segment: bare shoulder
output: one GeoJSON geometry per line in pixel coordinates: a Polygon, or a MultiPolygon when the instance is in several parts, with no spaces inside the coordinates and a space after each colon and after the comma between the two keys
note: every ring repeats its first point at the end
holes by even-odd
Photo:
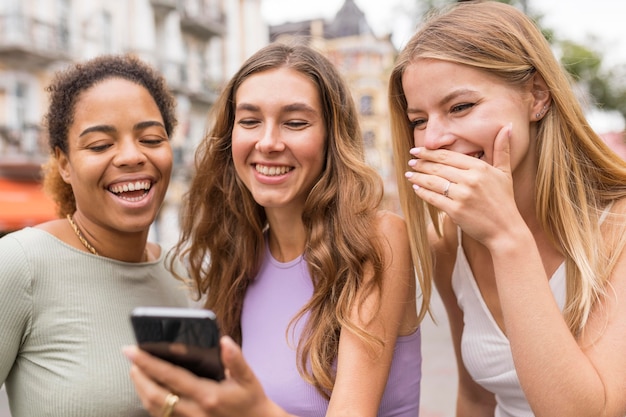
{"type": "Polygon", "coordinates": [[[61,219],[52,220],[33,226],[38,229],[43,230],[56,237],[62,240],[65,240],[67,233],[69,229],[69,222],[65,218],[61,219]]]}
{"type": "Polygon", "coordinates": [[[403,217],[397,214],[387,210],[382,210],[377,213],[377,229],[379,233],[388,237],[401,236],[407,236],[407,225],[403,217]]]}
{"type": "Polygon", "coordinates": [[[377,214],[376,229],[376,233],[381,243],[381,247],[385,261],[390,268],[410,269],[412,264],[411,259],[411,250],[407,225],[404,218],[390,211],[381,210],[377,214]]]}

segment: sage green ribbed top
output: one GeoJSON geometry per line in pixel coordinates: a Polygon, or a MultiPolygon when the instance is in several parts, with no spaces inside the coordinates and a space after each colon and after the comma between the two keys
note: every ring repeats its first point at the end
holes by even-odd
{"type": "Polygon", "coordinates": [[[129,376],[130,364],[121,352],[123,346],[135,343],[128,314],[134,307],[146,305],[171,306],[188,306],[187,294],[182,284],[168,273],[164,265],[164,253],[157,261],[144,263],[126,263],[79,251],[40,229],[27,228],[7,235],[0,239],[0,385],[5,382],[13,417],[119,417],[149,416],[142,408],[129,376]]]}

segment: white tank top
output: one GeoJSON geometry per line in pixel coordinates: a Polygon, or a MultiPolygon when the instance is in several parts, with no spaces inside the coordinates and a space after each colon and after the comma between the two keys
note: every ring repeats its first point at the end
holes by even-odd
{"type": "MultiPolygon", "coordinates": [[[[461,341],[462,360],[473,380],[495,395],[496,401],[495,417],[534,417],[520,385],[514,365],[509,341],[497,324],[483,299],[462,247],[461,231],[459,227],[457,254],[452,276],[452,287],[457,299],[457,303],[464,314],[464,326],[461,341]]],[[[549,285],[560,311],[563,312],[566,298],[566,265],[562,263],[550,278],[549,285]]],[[[603,211],[599,220],[600,225],[611,210],[612,202],[603,211]]]]}
{"type": "MultiPolygon", "coordinates": [[[[452,275],[452,287],[457,299],[457,303],[464,313],[464,325],[461,342],[461,349],[463,362],[471,377],[479,384],[487,390],[495,394],[497,403],[494,417],[534,417],[519,382],[513,361],[510,345],[508,339],[499,327],[485,304],[461,245],[461,233],[459,233],[456,261],[452,275]]],[[[552,292],[561,311],[564,307],[566,294],[565,263],[562,263],[549,280],[552,292]]]]}

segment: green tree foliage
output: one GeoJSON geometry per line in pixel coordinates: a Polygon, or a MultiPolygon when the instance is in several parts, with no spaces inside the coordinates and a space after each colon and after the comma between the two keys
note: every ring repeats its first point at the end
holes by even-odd
{"type": "Polygon", "coordinates": [[[567,40],[558,42],[561,52],[561,63],[578,83],[582,85],[593,99],[596,106],[605,110],[616,110],[626,119],[626,72],[624,65],[607,68],[603,65],[603,55],[591,46],[583,45],[567,40]]]}

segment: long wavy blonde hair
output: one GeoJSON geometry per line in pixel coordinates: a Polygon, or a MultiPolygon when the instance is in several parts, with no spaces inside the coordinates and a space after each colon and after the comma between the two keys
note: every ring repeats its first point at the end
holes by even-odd
{"type": "Polygon", "coordinates": [[[606,292],[609,276],[624,245],[624,219],[614,219],[613,237],[602,237],[599,218],[603,210],[612,202],[626,195],[626,163],[607,147],[586,121],[580,105],[572,90],[570,79],[554,56],[549,44],[533,21],[514,7],[502,3],[475,1],[456,5],[427,19],[400,54],[391,76],[389,90],[394,148],[399,183],[401,202],[406,217],[413,227],[411,239],[415,247],[420,247],[424,234],[423,227],[429,216],[441,234],[438,211],[418,199],[402,176],[413,144],[413,134],[407,119],[407,103],[402,86],[402,76],[407,66],[419,59],[430,58],[466,65],[494,75],[512,85],[521,85],[537,73],[546,81],[552,100],[546,115],[539,123],[537,136],[538,162],[536,184],[536,212],[542,226],[566,257],[567,297],[564,315],[570,329],[575,336],[582,330],[594,305],[606,292]]]}
{"type": "Polygon", "coordinates": [[[340,330],[347,327],[373,347],[384,343],[350,318],[350,311],[370,294],[377,293],[380,301],[383,271],[386,264],[381,245],[376,235],[376,214],[382,198],[382,181],[378,174],[364,162],[363,143],[357,115],[351,94],[335,68],[322,54],[308,47],[274,43],[260,50],[247,60],[229,82],[215,104],[210,118],[212,126],[197,149],[195,165],[196,172],[184,201],[181,238],[174,250],[175,258],[184,257],[199,294],[206,294],[206,307],[214,310],[219,318],[222,331],[241,343],[240,323],[243,301],[248,285],[257,274],[265,249],[264,232],[267,226],[267,219],[263,208],[257,203],[238,177],[234,168],[231,149],[237,89],[248,77],[261,72],[283,67],[298,71],[312,81],[318,90],[327,134],[323,172],[307,198],[302,218],[306,231],[305,258],[314,284],[314,294],[291,324],[309,314],[298,347],[298,371],[327,398],[334,385],[333,363],[337,356],[340,330]],[[373,271],[373,279],[365,281],[366,271],[373,271]]]}

